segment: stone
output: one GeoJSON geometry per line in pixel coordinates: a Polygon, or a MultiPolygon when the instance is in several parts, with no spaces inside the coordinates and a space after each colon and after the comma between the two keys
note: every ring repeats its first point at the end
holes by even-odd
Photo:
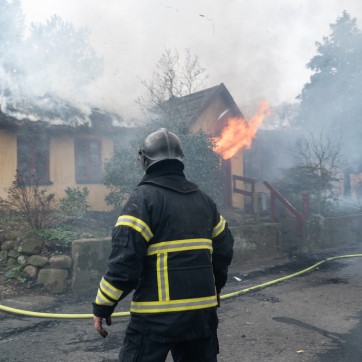
{"type": "Polygon", "coordinates": [[[19,231],[17,230],[10,230],[6,231],[5,239],[6,238],[8,240],[18,240],[20,241],[19,235],[19,231]]]}
{"type": "Polygon", "coordinates": [[[5,240],[5,232],[2,230],[0,230],[0,244],[2,244],[5,240]]]}
{"type": "Polygon", "coordinates": [[[11,269],[15,267],[19,266],[19,265],[16,259],[12,258],[8,258],[6,264],[7,269],[11,269]]]}
{"type": "Polygon", "coordinates": [[[5,240],[1,245],[1,250],[9,251],[10,250],[15,250],[17,249],[19,245],[19,241],[17,240],[5,240]]]}
{"type": "Polygon", "coordinates": [[[27,265],[24,269],[24,272],[31,278],[36,279],[38,275],[40,269],[35,266],[31,265],[27,265]]]}
{"type": "Polygon", "coordinates": [[[23,266],[27,265],[29,257],[25,255],[20,255],[17,259],[18,263],[23,266]]]}
{"type": "Polygon", "coordinates": [[[65,292],[67,284],[68,271],[64,269],[44,268],[39,271],[37,281],[45,287],[49,292],[54,293],[61,293],[65,292]]]}
{"type": "Polygon", "coordinates": [[[25,240],[21,242],[19,247],[18,250],[21,253],[27,255],[32,255],[41,253],[43,246],[44,242],[40,240],[36,239],[32,239],[34,240],[25,240]]]}
{"type": "Polygon", "coordinates": [[[8,256],[8,252],[4,250],[0,252],[0,263],[5,263],[6,261],[8,256]]]}
{"type": "Polygon", "coordinates": [[[40,255],[33,255],[28,258],[28,264],[31,265],[42,268],[43,267],[48,264],[48,258],[40,255]]]}
{"type": "Polygon", "coordinates": [[[18,258],[19,254],[20,253],[16,250],[9,250],[8,253],[8,257],[10,257],[16,259],[18,258]]]}
{"type": "Polygon", "coordinates": [[[66,269],[70,269],[72,265],[72,259],[70,256],[66,255],[55,255],[51,257],[50,256],[49,262],[50,266],[54,268],[66,269]]]}

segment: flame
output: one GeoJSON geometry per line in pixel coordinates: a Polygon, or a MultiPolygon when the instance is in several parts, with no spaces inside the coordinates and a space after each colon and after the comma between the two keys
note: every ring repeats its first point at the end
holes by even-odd
{"type": "Polygon", "coordinates": [[[261,101],[258,109],[248,123],[244,118],[232,117],[229,118],[226,125],[223,129],[220,137],[214,137],[215,146],[214,151],[222,156],[223,159],[230,159],[241,150],[245,148],[250,148],[258,128],[265,118],[271,114],[270,106],[267,101],[261,101]]]}

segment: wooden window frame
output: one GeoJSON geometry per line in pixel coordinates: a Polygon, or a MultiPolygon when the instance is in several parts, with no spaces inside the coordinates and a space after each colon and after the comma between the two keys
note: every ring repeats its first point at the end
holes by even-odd
{"type": "Polygon", "coordinates": [[[50,156],[50,139],[48,135],[44,133],[40,133],[38,134],[23,134],[17,135],[17,172],[18,182],[26,182],[27,184],[48,185],[53,184],[50,180],[49,164],[50,156]]]}
{"type": "Polygon", "coordinates": [[[77,184],[102,184],[102,139],[98,137],[76,137],[74,141],[75,159],[75,178],[77,184]],[[93,149],[94,145],[96,145],[95,150],[93,149]],[[93,153],[96,152],[97,154],[93,153]]]}

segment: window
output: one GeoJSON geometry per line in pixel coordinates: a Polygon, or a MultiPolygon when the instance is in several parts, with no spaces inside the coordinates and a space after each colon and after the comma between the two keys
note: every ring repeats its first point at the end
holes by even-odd
{"type": "Polygon", "coordinates": [[[38,133],[40,134],[22,135],[17,136],[17,168],[19,176],[26,182],[41,184],[50,184],[49,175],[49,137],[44,133],[38,133]]]}
{"type": "Polygon", "coordinates": [[[76,178],[76,182],[81,184],[84,183],[101,183],[102,178],[101,175],[101,142],[99,139],[87,138],[75,138],[75,158],[76,178]]]}

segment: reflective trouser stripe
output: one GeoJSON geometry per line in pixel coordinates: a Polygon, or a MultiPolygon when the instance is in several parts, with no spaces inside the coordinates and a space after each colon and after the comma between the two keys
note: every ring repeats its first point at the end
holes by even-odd
{"type": "Polygon", "coordinates": [[[224,218],[220,215],[220,220],[218,224],[213,228],[213,231],[212,238],[216,238],[219,235],[224,231],[226,224],[226,222],[224,218]]]}
{"type": "Polygon", "coordinates": [[[149,226],[143,221],[133,216],[127,215],[123,215],[118,218],[115,227],[120,226],[127,226],[132,228],[141,234],[146,241],[147,242],[151,241],[150,240],[153,236],[153,234],[149,226]]]}
{"type": "Polygon", "coordinates": [[[186,251],[190,250],[207,249],[212,252],[212,239],[197,238],[199,239],[189,239],[177,240],[161,242],[149,245],[147,253],[148,256],[161,253],[172,252],[186,251]]]}
{"type": "Polygon", "coordinates": [[[187,299],[166,301],[164,302],[160,301],[148,302],[138,302],[132,301],[130,311],[134,313],[150,313],[173,312],[192,310],[208,308],[213,307],[217,305],[217,299],[216,295],[210,297],[198,298],[187,299]]]}

